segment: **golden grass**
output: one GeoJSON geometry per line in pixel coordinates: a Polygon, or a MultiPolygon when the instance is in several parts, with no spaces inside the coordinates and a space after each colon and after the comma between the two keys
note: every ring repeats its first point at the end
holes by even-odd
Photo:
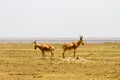
{"type": "Polygon", "coordinates": [[[120,43],[103,43],[97,44],[99,43],[94,44],[90,43],[79,47],[76,55],[79,56],[80,59],[83,59],[83,62],[82,60],[78,62],[77,61],[77,60],[70,59],[73,55],[73,51],[68,51],[65,53],[66,59],[64,60],[62,60],[62,49],[61,44],[52,44],[56,47],[55,52],[54,59],[51,60],[50,57],[51,53],[49,52],[46,53],[47,58],[44,61],[41,57],[41,52],[39,49],[35,50],[34,49],[34,44],[30,44],[14,43],[0,43],[0,80],[120,80],[120,43]]]}

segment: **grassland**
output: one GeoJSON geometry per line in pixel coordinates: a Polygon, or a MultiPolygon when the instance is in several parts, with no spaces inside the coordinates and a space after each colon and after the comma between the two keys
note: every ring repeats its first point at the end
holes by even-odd
{"type": "MultiPolygon", "coordinates": [[[[94,43],[85,44],[84,46],[80,46],[77,51],[77,55],[81,58],[85,59],[87,61],[82,61],[78,63],[75,62],[77,61],[70,61],[60,59],[63,57],[61,55],[62,51],[62,47],[61,49],[62,44],[52,44],[56,47],[55,52],[54,59],[51,60],[50,57],[50,53],[48,52],[47,51],[46,56],[47,57],[45,60],[41,59],[41,52],[39,49],[35,50],[34,49],[34,44],[30,44],[14,43],[0,43],[0,80],[120,80],[120,43],[94,43]]],[[[65,55],[67,59],[73,55],[73,51],[67,51],[65,55]]]]}

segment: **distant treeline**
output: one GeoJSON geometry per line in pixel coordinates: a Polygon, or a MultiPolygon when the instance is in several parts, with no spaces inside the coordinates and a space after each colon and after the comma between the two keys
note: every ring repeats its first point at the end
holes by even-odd
{"type": "MultiPolygon", "coordinates": [[[[22,38],[24,39],[18,38],[9,38],[11,39],[7,38],[3,38],[5,39],[0,39],[0,43],[6,42],[7,43],[31,43],[35,40],[40,43],[67,43],[72,42],[77,40],[77,38],[57,38],[53,39],[55,38],[49,38],[51,39],[47,38],[29,38],[31,39],[27,38],[22,38]]],[[[84,39],[85,43],[99,43],[112,42],[116,42],[120,43],[120,39],[84,39]]]]}

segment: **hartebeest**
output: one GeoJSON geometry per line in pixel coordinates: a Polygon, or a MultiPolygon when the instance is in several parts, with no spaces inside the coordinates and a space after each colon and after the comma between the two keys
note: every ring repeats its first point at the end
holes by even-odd
{"type": "Polygon", "coordinates": [[[63,50],[62,57],[65,58],[65,55],[64,57],[66,50],[70,50],[73,49],[74,51],[73,57],[75,58],[76,50],[79,46],[80,44],[84,45],[83,40],[83,36],[80,36],[80,39],[78,41],[67,44],[63,44],[63,50]]]}
{"type": "Polygon", "coordinates": [[[50,51],[51,53],[51,59],[54,55],[53,50],[54,52],[54,46],[46,44],[37,44],[35,40],[34,42],[35,46],[34,47],[35,51],[37,47],[38,48],[42,51],[42,58],[45,58],[45,51],[50,51]]]}

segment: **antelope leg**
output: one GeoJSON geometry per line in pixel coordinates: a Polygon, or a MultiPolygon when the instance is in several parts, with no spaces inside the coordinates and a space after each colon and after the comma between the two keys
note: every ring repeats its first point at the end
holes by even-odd
{"type": "Polygon", "coordinates": [[[75,59],[76,50],[74,48],[74,52],[73,56],[75,59]]]}

